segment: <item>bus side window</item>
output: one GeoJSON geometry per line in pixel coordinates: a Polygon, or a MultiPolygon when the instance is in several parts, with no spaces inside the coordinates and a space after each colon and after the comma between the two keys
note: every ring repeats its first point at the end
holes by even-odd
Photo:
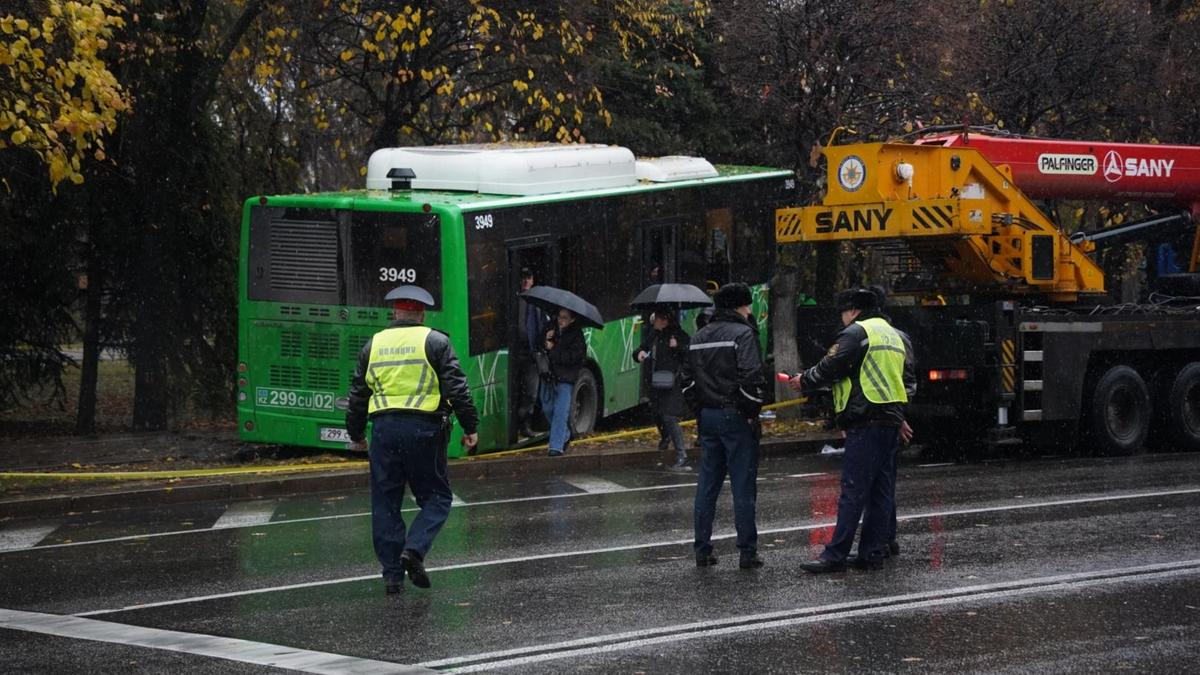
{"type": "Polygon", "coordinates": [[[516,294],[516,289],[506,288],[506,275],[503,267],[506,263],[506,254],[502,241],[468,233],[467,258],[469,333],[469,353],[473,355],[499,350],[507,343],[508,329],[505,305],[508,294],[516,294]]]}

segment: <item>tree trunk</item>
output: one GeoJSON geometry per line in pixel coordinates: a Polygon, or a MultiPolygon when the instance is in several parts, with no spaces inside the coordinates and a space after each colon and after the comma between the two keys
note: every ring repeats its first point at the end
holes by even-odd
{"type": "MultiPolygon", "coordinates": [[[[797,343],[797,331],[795,302],[799,288],[798,269],[794,263],[796,246],[781,248],[779,264],[771,284],[772,328],[774,366],[776,371],[794,374],[800,370],[800,362],[797,343]]],[[[773,379],[774,383],[776,401],[783,401],[797,398],[797,394],[786,384],[773,379]]],[[[784,409],[790,414],[794,413],[797,409],[793,407],[784,409]]]]}
{"type": "Polygon", "coordinates": [[[180,309],[172,300],[173,282],[162,268],[163,261],[168,259],[164,228],[144,227],[141,236],[140,260],[132,329],[132,350],[130,361],[135,370],[134,404],[132,426],[138,430],[166,430],[173,399],[170,359],[180,357],[170,348],[176,339],[183,339],[175,313],[180,309]]]}
{"type": "Polygon", "coordinates": [[[102,306],[101,301],[103,290],[102,267],[98,252],[89,246],[87,272],[87,286],[84,313],[83,354],[81,366],[81,375],[75,429],[76,434],[93,434],[95,430],[98,376],[98,363],[100,355],[100,327],[102,306]]]}

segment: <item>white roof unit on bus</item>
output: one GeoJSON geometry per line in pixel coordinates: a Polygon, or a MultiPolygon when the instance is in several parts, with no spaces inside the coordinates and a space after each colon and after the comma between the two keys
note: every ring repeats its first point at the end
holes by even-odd
{"type": "Polygon", "coordinates": [[[655,158],[641,159],[637,161],[636,174],[638,179],[657,183],[696,179],[718,177],[718,172],[713,165],[703,158],[687,156],[667,156],[655,158]]]}
{"type": "Polygon", "coordinates": [[[526,145],[466,145],[387,148],[375,151],[368,161],[367,190],[388,190],[393,182],[386,176],[391,169],[407,168],[415,172],[412,189],[460,191],[507,195],[533,195],[636,185],[635,160],[632,152],[623,147],[594,144],[568,145],[547,143],[526,145]]]}

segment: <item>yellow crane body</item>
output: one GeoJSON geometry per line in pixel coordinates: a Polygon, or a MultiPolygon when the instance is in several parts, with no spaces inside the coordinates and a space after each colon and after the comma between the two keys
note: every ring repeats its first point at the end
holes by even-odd
{"type": "Polygon", "coordinates": [[[1073,301],[1081,294],[1104,293],[1104,273],[1088,255],[1091,244],[1075,244],[1028,198],[1014,184],[1007,166],[995,166],[972,148],[890,143],[864,143],[825,147],[828,171],[827,192],[820,205],[781,209],[776,212],[776,239],[778,243],[847,241],[871,245],[900,245],[938,277],[939,290],[949,291],[1044,295],[1055,301],[1073,301]]]}

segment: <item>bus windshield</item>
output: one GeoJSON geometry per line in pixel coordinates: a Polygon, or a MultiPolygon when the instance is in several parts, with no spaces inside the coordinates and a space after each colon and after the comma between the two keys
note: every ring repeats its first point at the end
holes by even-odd
{"type": "Polygon", "coordinates": [[[353,212],[350,230],[348,261],[346,279],[346,304],[358,306],[378,306],[388,291],[397,286],[408,284],[418,285],[430,292],[435,301],[434,310],[441,306],[441,244],[439,218],[433,214],[370,212],[353,212]]]}

